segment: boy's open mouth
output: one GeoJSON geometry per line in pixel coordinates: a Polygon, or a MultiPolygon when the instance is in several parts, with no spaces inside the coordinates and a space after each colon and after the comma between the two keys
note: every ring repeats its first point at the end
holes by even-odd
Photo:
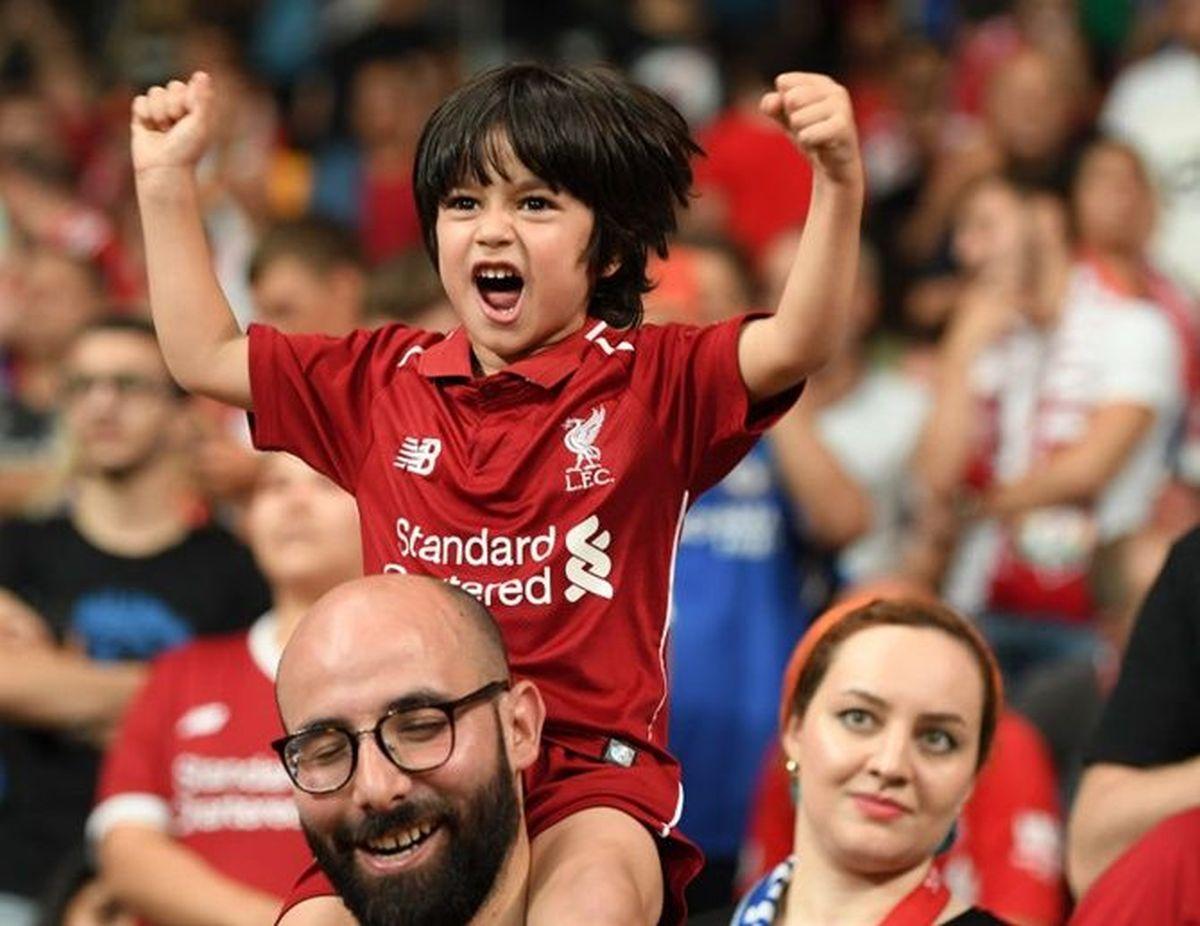
{"type": "Polygon", "coordinates": [[[524,284],[524,280],[513,265],[497,263],[479,264],[474,268],[473,277],[477,289],[484,303],[501,316],[509,314],[515,309],[520,299],[524,284]]]}

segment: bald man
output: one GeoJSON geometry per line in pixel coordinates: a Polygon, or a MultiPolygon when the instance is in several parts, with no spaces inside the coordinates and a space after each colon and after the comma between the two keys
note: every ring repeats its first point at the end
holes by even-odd
{"type": "Polygon", "coordinates": [[[277,673],[276,694],[286,736],[274,744],[293,783],[302,827],[318,863],[342,898],[308,896],[304,887],[315,872],[307,873],[285,907],[284,926],[348,923],[347,909],[362,926],[429,926],[447,923],[495,926],[523,924],[531,848],[524,824],[521,774],[537,757],[544,713],[541,696],[530,681],[509,681],[505,648],[491,615],[473,597],[436,579],[384,574],[344,584],[320,599],[298,627],[285,650],[277,673]]]}

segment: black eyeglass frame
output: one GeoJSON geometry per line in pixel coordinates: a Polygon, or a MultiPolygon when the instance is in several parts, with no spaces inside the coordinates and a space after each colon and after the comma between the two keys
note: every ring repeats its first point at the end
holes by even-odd
{"type": "Polygon", "coordinates": [[[512,687],[509,680],[491,682],[455,700],[435,703],[400,706],[385,712],[370,729],[353,730],[337,725],[324,725],[308,728],[272,741],[269,745],[277,754],[289,778],[297,788],[309,794],[319,795],[333,793],[344,787],[352,780],[356,771],[361,737],[372,735],[380,752],[398,769],[407,774],[427,773],[445,765],[453,755],[456,742],[456,722],[458,711],[490,699],[512,687]],[[383,737],[383,725],[397,715],[418,710],[436,710],[445,714],[449,728],[450,742],[445,758],[436,764],[414,768],[403,765],[393,756],[383,737]],[[350,763],[345,779],[334,787],[313,790],[299,783],[287,758],[286,752],[290,743],[313,734],[335,732],[344,734],[350,745],[350,763]]]}
{"type": "Polygon", "coordinates": [[[174,394],[176,387],[169,381],[146,377],[136,373],[121,373],[110,374],[72,374],[65,376],[60,388],[60,397],[64,403],[71,404],[77,402],[99,386],[110,388],[122,399],[164,396],[174,394]]]}

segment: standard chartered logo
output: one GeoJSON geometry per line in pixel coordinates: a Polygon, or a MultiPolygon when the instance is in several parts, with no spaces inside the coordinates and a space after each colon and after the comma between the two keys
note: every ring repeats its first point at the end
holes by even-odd
{"type": "Polygon", "coordinates": [[[611,533],[606,530],[600,530],[599,518],[594,514],[567,531],[564,537],[566,549],[571,555],[566,565],[566,576],[570,584],[565,592],[566,599],[572,603],[579,601],[585,594],[589,593],[608,599],[613,597],[613,586],[606,580],[612,569],[612,560],[606,553],[611,541],[611,533]]]}
{"type": "Polygon", "coordinates": [[[614,566],[607,552],[611,542],[610,531],[601,529],[599,518],[594,513],[562,534],[554,524],[525,533],[508,533],[484,527],[471,534],[441,533],[402,516],[395,521],[395,559],[382,565],[384,573],[429,573],[465,590],[490,607],[552,606],[556,600],[576,603],[588,594],[611,600],[615,591],[609,579],[614,566]],[[565,552],[566,562],[559,566],[565,552]]]}

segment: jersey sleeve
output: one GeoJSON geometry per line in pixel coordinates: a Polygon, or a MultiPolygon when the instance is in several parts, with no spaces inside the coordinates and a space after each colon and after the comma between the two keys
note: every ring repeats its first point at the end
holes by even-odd
{"type": "Polygon", "coordinates": [[[738,363],[738,344],[743,324],[758,316],[746,315],[705,327],[678,325],[646,327],[636,349],[642,353],[635,366],[634,385],[668,443],[671,455],[693,497],[720,481],[750,449],[761,434],[791,407],[802,392],[802,384],[758,403],[751,403],[738,363]]]}
{"type": "Polygon", "coordinates": [[[1033,725],[1013,713],[1002,717],[992,758],[981,773],[965,812],[970,843],[969,854],[979,878],[978,904],[1005,917],[1023,922],[1060,923],[1065,913],[1066,897],[1062,868],[1062,826],[1058,806],[1056,777],[1049,751],[1033,725]]]}
{"type": "Polygon", "coordinates": [[[361,462],[371,442],[370,410],[379,392],[391,384],[398,369],[413,352],[419,352],[437,336],[396,325],[354,333],[342,338],[319,335],[287,335],[265,325],[249,326],[249,365],[253,410],[249,423],[256,448],[291,452],[350,492],[354,492],[361,462]]]}
{"type": "Polygon", "coordinates": [[[1200,530],[1194,530],[1176,543],[1139,611],[1115,689],[1102,714],[1100,723],[1086,756],[1087,764],[1106,763],[1143,767],[1175,763],[1200,754],[1200,625],[1194,603],[1200,599],[1200,530]]]}
{"type": "Polygon", "coordinates": [[[157,659],[152,665],[146,682],[128,706],[114,739],[105,754],[97,787],[96,804],[86,824],[87,840],[92,845],[97,845],[114,826],[130,823],[166,831],[170,824],[172,788],[168,744],[172,738],[171,724],[176,701],[173,694],[186,675],[185,649],[171,652],[157,659]]]}

